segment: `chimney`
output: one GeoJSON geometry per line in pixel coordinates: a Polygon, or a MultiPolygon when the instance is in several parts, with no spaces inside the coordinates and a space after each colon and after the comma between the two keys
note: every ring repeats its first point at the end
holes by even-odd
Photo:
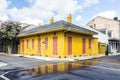
{"type": "Polygon", "coordinates": [[[37,27],[40,27],[41,25],[41,23],[38,23],[37,27]]]}
{"type": "Polygon", "coordinates": [[[72,23],[72,17],[70,13],[67,18],[67,22],[72,23]]]}
{"type": "Polygon", "coordinates": [[[54,23],[54,19],[53,16],[50,20],[50,24],[54,23]]]}
{"type": "Polygon", "coordinates": [[[113,20],[118,21],[118,17],[114,17],[113,20]]]}

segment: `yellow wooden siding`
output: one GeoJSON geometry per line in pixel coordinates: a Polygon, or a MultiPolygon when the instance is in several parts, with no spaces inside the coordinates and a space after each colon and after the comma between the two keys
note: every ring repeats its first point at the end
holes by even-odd
{"type": "Polygon", "coordinates": [[[64,49],[65,53],[64,55],[66,55],[66,57],[82,56],[84,56],[97,55],[98,53],[98,39],[91,38],[93,37],[89,35],[78,34],[74,33],[65,33],[65,40],[64,38],[65,42],[64,47],[65,45],[65,51],[64,49]],[[68,36],[72,36],[72,55],[68,55],[68,36]],[[86,40],[86,52],[87,53],[83,54],[82,47],[82,39],[85,38],[86,40]],[[89,39],[91,39],[91,50],[89,47],[89,39]]]}
{"type": "MultiPolygon", "coordinates": [[[[56,32],[56,35],[54,35],[54,33],[43,34],[39,35],[41,39],[41,56],[43,56],[54,57],[52,56],[56,57],[61,56],[59,55],[63,54],[63,44],[62,46],[63,42],[63,38],[62,35],[63,37],[62,32],[56,32]],[[51,55],[53,54],[53,37],[56,36],[58,37],[58,56],[51,55]],[[46,37],[48,38],[48,48],[49,49],[45,50],[45,44],[42,43],[44,42],[46,37]]],[[[33,36],[27,37],[21,39],[20,42],[20,53],[22,53],[22,40],[24,40],[24,54],[27,55],[27,54],[30,55],[38,55],[38,35],[33,36]],[[32,49],[32,39],[34,39],[34,49],[32,49]],[[29,44],[28,49],[27,49],[26,45],[27,47],[26,43],[27,45],[27,40],[29,40],[29,44]]]]}
{"type": "Polygon", "coordinates": [[[69,32],[65,32],[61,31],[62,32],[54,32],[43,34],[37,35],[26,37],[20,39],[20,53],[22,53],[22,40],[24,40],[24,54],[27,55],[38,55],[38,35],[41,39],[41,53],[40,53],[41,55],[40,56],[57,57],[63,58],[67,57],[71,57],[84,56],[97,55],[98,53],[98,39],[91,37],[93,36],[87,35],[74,33],[70,32],[69,34],[69,32]],[[55,56],[53,54],[53,37],[56,36],[58,37],[58,54],[55,56]],[[72,55],[68,55],[68,36],[71,36],[72,38],[72,55]],[[83,52],[82,49],[82,39],[85,38],[86,40],[86,52],[85,54],[81,53],[83,52]],[[48,38],[48,48],[49,49],[45,50],[45,44],[42,43],[44,42],[46,37],[48,38]],[[32,49],[32,39],[34,39],[34,49],[32,49]],[[91,50],[89,47],[89,39],[91,39],[91,50]],[[27,40],[29,40],[29,45],[27,49],[27,46],[27,40]]]}
{"type": "Polygon", "coordinates": [[[95,38],[93,40],[93,54],[94,56],[98,55],[98,40],[99,39],[95,38]]]}

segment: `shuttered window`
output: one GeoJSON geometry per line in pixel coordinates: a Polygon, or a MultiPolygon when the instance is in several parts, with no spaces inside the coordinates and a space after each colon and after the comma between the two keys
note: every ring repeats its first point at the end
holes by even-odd
{"type": "Polygon", "coordinates": [[[40,55],[41,51],[41,38],[39,36],[38,41],[38,55],[40,55]]]}
{"type": "Polygon", "coordinates": [[[34,39],[32,39],[32,49],[34,49],[34,39]]]}
{"type": "Polygon", "coordinates": [[[28,49],[29,44],[29,40],[27,40],[26,43],[26,48],[28,49]]]}
{"type": "Polygon", "coordinates": [[[47,51],[48,47],[48,38],[46,36],[45,41],[45,48],[47,51]]]}
{"type": "Polygon", "coordinates": [[[91,49],[91,39],[89,39],[89,49],[91,49]]]}

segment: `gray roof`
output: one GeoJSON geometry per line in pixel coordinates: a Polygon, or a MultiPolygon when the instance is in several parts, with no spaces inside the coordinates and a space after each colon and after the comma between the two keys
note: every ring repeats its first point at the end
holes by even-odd
{"type": "Polygon", "coordinates": [[[30,24],[21,28],[23,29],[21,31],[23,32],[24,30],[24,32],[34,28],[37,26],[30,24]]]}
{"type": "Polygon", "coordinates": [[[86,28],[75,25],[76,24],[69,23],[63,20],[59,20],[61,21],[54,22],[53,24],[47,24],[42,26],[36,27],[27,31],[23,31],[17,36],[19,37],[32,35],[44,33],[56,31],[60,31],[61,30],[74,32],[79,33],[91,35],[97,34],[97,33],[91,30],[86,29],[86,28]]]}

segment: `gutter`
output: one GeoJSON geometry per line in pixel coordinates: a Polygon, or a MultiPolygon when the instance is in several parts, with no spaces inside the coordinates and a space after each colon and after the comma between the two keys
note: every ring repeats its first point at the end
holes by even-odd
{"type": "Polygon", "coordinates": [[[65,28],[61,27],[58,28],[56,29],[57,28],[45,30],[40,32],[29,33],[27,34],[28,33],[19,35],[16,37],[22,37],[35,35],[40,34],[52,32],[57,31],[65,30],[65,28]]]}
{"type": "Polygon", "coordinates": [[[40,31],[36,32],[30,33],[27,34],[27,33],[16,36],[20,38],[20,37],[24,37],[29,36],[40,34],[52,32],[57,31],[66,30],[64,32],[72,31],[72,32],[86,34],[91,35],[98,34],[96,32],[90,31],[89,30],[85,31],[81,29],[82,30],[70,27],[67,27],[67,28],[63,26],[64,27],[59,27],[51,29],[49,29],[42,31],[38,32],[40,31]]]}
{"type": "Polygon", "coordinates": [[[91,31],[87,30],[89,31],[86,31],[74,28],[70,27],[69,27],[63,32],[68,32],[69,31],[77,33],[85,34],[89,35],[93,35],[98,34],[98,33],[91,31]]]}

